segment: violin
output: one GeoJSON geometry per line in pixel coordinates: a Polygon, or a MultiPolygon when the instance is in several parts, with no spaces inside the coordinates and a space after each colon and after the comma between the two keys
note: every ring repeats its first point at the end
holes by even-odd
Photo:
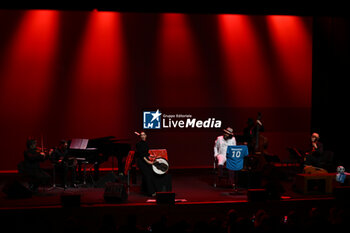
{"type": "Polygon", "coordinates": [[[35,151],[36,153],[40,153],[40,155],[41,155],[45,158],[48,153],[48,150],[44,148],[38,147],[36,147],[35,151]]]}
{"type": "Polygon", "coordinates": [[[45,157],[43,158],[45,158],[49,157],[54,150],[53,148],[49,148],[45,147],[44,146],[43,134],[41,134],[40,138],[41,146],[36,148],[37,152],[41,152],[39,153],[45,157]]]}
{"type": "Polygon", "coordinates": [[[36,147],[35,152],[38,153],[43,156],[44,159],[50,159],[51,154],[53,151],[53,149],[52,148],[36,147]]]}

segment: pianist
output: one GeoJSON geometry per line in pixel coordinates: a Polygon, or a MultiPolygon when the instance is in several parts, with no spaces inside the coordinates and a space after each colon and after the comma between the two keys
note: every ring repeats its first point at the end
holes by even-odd
{"type": "Polygon", "coordinates": [[[67,188],[68,174],[71,173],[71,182],[73,187],[76,187],[76,169],[77,161],[74,157],[70,157],[68,153],[68,145],[67,141],[63,140],[59,141],[59,145],[55,148],[51,154],[52,160],[54,164],[56,171],[60,172],[62,175],[62,180],[64,188],[67,188]]]}

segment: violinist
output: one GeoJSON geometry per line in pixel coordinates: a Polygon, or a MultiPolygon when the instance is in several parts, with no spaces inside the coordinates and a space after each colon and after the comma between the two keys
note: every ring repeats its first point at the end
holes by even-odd
{"type": "Polygon", "coordinates": [[[53,150],[51,154],[51,157],[55,167],[58,171],[62,173],[62,179],[64,188],[67,188],[68,175],[70,171],[71,173],[71,182],[73,187],[76,187],[76,172],[77,160],[72,157],[69,157],[68,150],[68,145],[67,141],[63,140],[62,139],[59,143],[58,147],[53,150]]]}
{"type": "Polygon", "coordinates": [[[44,161],[46,157],[46,155],[43,150],[43,148],[41,148],[37,147],[37,141],[34,139],[28,139],[27,142],[27,148],[24,152],[24,155],[23,172],[30,177],[30,188],[33,192],[37,192],[38,190],[39,185],[45,185],[49,183],[50,179],[51,178],[49,174],[45,172],[41,167],[40,169],[40,163],[44,161]]]}

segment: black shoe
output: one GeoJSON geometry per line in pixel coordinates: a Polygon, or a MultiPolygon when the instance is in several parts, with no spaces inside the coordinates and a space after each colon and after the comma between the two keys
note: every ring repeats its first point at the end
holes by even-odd
{"type": "Polygon", "coordinates": [[[32,185],[31,184],[30,191],[33,193],[38,193],[38,186],[32,185]]]}
{"type": "Polygon", "coordinates": [[[237,186],[234,184],[232,184],[234,192],[238,192],[237,186]]]}

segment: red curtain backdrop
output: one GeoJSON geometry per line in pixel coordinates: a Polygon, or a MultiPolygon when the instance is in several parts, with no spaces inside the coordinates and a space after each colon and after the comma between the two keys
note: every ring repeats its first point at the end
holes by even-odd
{"type": "MultiPolygon", "coordinates": [[[[142,128],[142,111],[146,109],[159,109],[163,112],[188,113],[204,119],[211,117],[222,120],[223,127],[230,126],[238,133],[242,132],[248,117],[256,118],[257,111],[262,112],[266,130],[264,134],[269,140],[269,151],[277,155],[283,160],[288,158],[287,146],[295,146],[304,148],[309,141],[311,102],[312,60],[312,19],[308,17],[291,16],[213,15],[166,13],[127,13],[88,11],[17,10],[0,10],[0,135],[1,139],[0,170],[13,170],[22,159],[27,137],[43,137],[45,146],[54,147],[60,139],[83,138],[93,138],[113,135],[134,145],[137,139],[133,132],[142,128]]],[[[213,144],[216,137],[221,134],[221,130],[203,129],[174,129],[148,130],[149,141],[152,148],[167,148],[171,167],[194,167],[211,166],[213,158],[213,144]]]]}

